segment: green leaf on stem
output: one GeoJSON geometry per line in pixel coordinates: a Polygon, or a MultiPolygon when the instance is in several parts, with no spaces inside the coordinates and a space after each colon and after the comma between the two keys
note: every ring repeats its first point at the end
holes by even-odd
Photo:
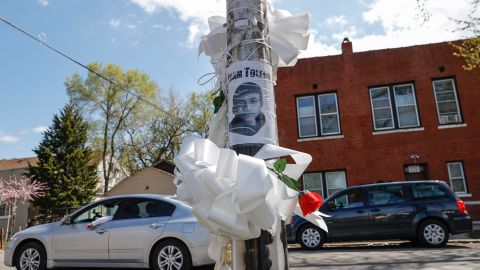
{"type": "Polygon", "coordinates": [[[214,113],[217,113],[221,107],[225,99],[225,95],[224,95],[223,91],[218,91],[220,92],[218,96],[215,97],[213,101],[214,107],[214,113]]]}
{"type": "Polygon", "coordinates": [[[298,181],[296,181],[288,176],[287,175],[281,174],[281,176],[279,178],[286,186],[294,190],[299,191],[299,185],[298,181]]]}
{"type": "Polygon", "coordinates": [[[283,173],[284,169],[285,170],[287,162],[285,159],[277,159],[279,160],[275,161],[274,165],[273,165],[275,170],[279,173],[283,173]]]}

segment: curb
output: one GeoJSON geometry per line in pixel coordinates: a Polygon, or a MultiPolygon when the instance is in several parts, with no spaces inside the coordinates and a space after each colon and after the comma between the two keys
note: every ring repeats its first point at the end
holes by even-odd
{"type": "Polygon", "coordinates": [[[451,239],[450,238],[449,243],[453,242],[452,243],[458,242],[456,243],[480,243],[480,239],[451,239]]]}

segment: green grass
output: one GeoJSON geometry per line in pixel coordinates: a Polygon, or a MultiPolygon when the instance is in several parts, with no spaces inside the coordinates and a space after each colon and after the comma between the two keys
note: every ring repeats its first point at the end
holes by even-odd
{"type": "Polygon", "coordinates": [[[469,233],[469,236],[472,238],[476,239],[480,239],[480,230],[473,230],[473,231],[469,233]]]}

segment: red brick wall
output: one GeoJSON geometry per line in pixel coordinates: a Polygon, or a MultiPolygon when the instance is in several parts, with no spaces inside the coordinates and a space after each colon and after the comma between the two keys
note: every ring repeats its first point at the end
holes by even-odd
{"type": "MultiPolygon", "coordinates": [[[[318,171],[340,169],[346,169],[348,186],[385,180],[404,180],[404,165],[413,164],[410,155],[414,153],[419,155],[418,163],[428,163],[428,178],[448,181],[447,161],[463,160],[471,198],[464,198],[465,201],[480,201],[480,72],[464,71],[461,66],[463,60],[452,55],[453,49],[448,43],[434,44],[340,55],[302,59],[293,68],[279,68],[276,89],[277,116],[280,145],[309,153],[313,156],[313,161],[307,171],[318,171]],[[368,87],[404,82],[414,82],[422,131],[374,135],[368,87]],[[305,94],[326,92],[337,90],[342,134],[345,138],[298,142],[296,104],[295,96],[305,94]],[[466,127],[443,129],[438,129],[438,119],[432,83],[433,78],[454,77],[466,127]],[[312,84],[317,84],[319,89],[313,89],[312,84]]],[[[480,213],[476,213],[475,218],[480,220],[480,213]]]]}

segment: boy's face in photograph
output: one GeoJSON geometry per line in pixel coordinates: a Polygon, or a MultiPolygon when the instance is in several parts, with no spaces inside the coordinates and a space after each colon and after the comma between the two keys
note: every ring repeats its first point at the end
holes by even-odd
{"type": "Polygon", "coordinates": [[[250,122],[251,121],[255,121],[255,119],[261,111],[262,103],[259,93],[248,93],[238,97],[234,97],[233,103],[234,105],[232,109],[233,113],[237,116],[242,117],[246,121],[250,122]]]}

